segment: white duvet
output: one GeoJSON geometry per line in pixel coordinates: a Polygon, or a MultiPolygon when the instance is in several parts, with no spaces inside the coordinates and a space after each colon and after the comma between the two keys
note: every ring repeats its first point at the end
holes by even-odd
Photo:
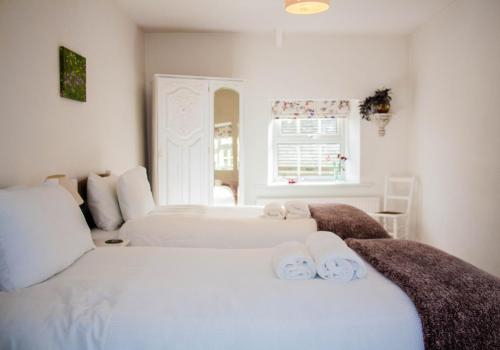
{"type": "Polygon", "coordinates": [[[314,219],[277,220],[263,217],[263,207],[217,207],[195,206],[169,206],[161,207],[144,217],[128,221],[120,228],[120,237],[130,240],[132,246],[194,247],[203,248],[230,248],[234,249],[263,248],[269,248],[288,241],[295,241],[304,242],[309,234],[316,231],[317,227],[314,219]]]}
{"type": "Polygon", "coordinates": [[[424,348],[419,317],[413,304],[401,290],[370,267],[366,278],[348,283],[339,283],[318,279],[303,281],[286,281],[275,278],[270,265],[272,249],[230,250],[131,247],[127,248],[98,248],[88,253],[65,271],[41,284],[11,293],[0,293],[0,349],[182,349],[191,350],[228,349],[347,350],[352,349],[415,350],[424,348]]]}

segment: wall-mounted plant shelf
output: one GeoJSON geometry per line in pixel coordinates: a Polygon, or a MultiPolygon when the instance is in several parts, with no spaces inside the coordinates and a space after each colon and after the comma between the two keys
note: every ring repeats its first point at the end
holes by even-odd
{"type": "Polygon", "coordinates": [[[376,113],[372,115],[372,117],[376,124],[378,128],[378,132],[379,136],[384,136],[385,134],[385,128],[388,124],[392,118],[392,114],[388,113],[376,113]]]}

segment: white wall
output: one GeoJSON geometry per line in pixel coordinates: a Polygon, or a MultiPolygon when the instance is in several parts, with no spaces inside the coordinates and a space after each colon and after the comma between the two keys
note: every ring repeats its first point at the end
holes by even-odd
{"type": "Polygon", "coordinates": [[[149,89],[153,73],[232,77],[245,79],[244,113],[245,126],[242,132],[245,141],[243,156],[245,161],[246,203],[254,203],[256,196],[331,196],[382,194],[383,177],[388,173],[403,174],[408,170],[407,150],[408,124],[411,113],[410,108],[408,50],[408,38],[396,36],[373,37],[357,36],[303,35],[294,34],[286,35],[283,48],[276,48],[272,34],[160,33],[146,35],[146,80],[149,89]],[[396,116],[387,129],[387,135],[383,138],[378,137],[375,124],[362,122],[362,144],[361,181],[372,185],[357,188],[349,187],[267,187],[267,135],[270,118],[270,98],[362,98],[383,85],[394,89],[394,108],[396,116]]]}
{"type": "Polygon", "coordinates": [[[65,173],[71,176],[85,176],[90,171],[101,171],[107,169],[120,172],[138,164],[143,164],[145,156],[144,97],[144,37],[135,24],[109,1],[91,0],[2,0],[0,4],[0,187],[16,184],[37,184],[50,174],[65,173]],[[85,56],[87,60],[87,102],[83,103],[61,98],[59,94],[59,73],[58,46],[63,45],[85,56]]]}
{"type": "Polygon", "coordinates": [[[413,126],[412,168],[420,178],[421,186],[418,230],[421,239],[460,257],[496,275],[500,275],[500,214],[500,116],[498,104],[500,100],[500,2],[496,0],[458,0],[415,33],[412,39],[415,114],[413,126]]]}

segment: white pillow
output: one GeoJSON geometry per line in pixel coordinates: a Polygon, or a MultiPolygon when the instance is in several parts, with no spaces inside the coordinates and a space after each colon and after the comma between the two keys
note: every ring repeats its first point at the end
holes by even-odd
{"type": "Polygon", "coordinates": [[[40,186],[12,191],[0,190],[0,290],[9,291],[30,286],[45,280],[66,268],[86,252],[95,247],[91,238],[89,227],[86,223],[83,215],[71,194],[61,186],[40,186]]]}
{"type": "Polygon", "coordinates": [[[144,167],[139,166],[126,172],[119,177],[117,185],[117,191],[119,203],[124,220],[126,221],[142,217],[151,212],[155,207],[155,205],[147,175],[144,167]]]}
{"type": "Polygon", "coordinates": [[[112,175],[104,177],[92,173],[88,175],[87,186],[87,203],[95,223],[98,228],[107,231],[115,230],[122,224],[123,220],[118,201],[116,189],[118,176],[112,175]]]}

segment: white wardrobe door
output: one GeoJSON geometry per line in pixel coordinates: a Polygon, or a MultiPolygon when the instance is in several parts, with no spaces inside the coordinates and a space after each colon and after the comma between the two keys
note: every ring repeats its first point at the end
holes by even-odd
{"type": "Polygon", "coordinates": [[[211,166],[209,158],[209,114],[208,81],[192,79],[158,78],[157,85],[157,111],[158,133],[157,137],[158,147],[158,187],[160,204],[207,204],[209,199],[211,166]]]}

